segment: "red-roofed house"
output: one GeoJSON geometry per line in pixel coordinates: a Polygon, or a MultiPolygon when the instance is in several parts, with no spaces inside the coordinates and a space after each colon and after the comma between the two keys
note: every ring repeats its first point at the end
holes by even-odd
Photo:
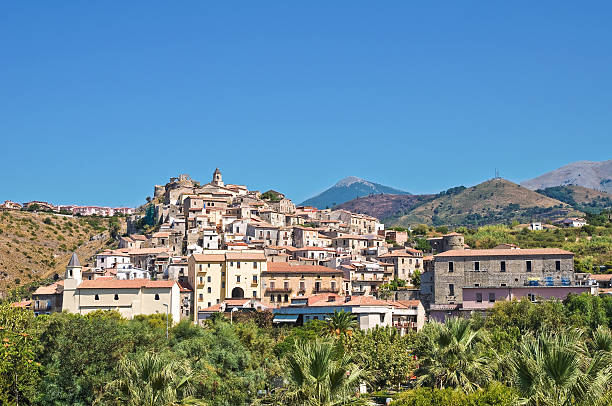
{"type": "Polygon", "coordinates": [[[402,335],[410,330],[419,330],[423,327],[426,317],[424,308],[420,301],[392,301],[380,300],[370,296],[341,296],[333,294],[325,294],[306,297],[293,298],[290,305],[274,309],[274,323],[288,323],[296,325],[301,325],[312,320],[325,320],[332,316],[336,311],[343,311],[352,313],[356,318],[360,329],[366,330],[378,326],[393,326],[399,329],[402,335]]]}

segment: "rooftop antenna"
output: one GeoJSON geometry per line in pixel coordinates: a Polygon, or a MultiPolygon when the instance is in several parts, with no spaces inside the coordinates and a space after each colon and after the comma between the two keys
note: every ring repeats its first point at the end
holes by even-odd
{"type": "Polygon", "coordinates": [[[499,171],[496,167],[495,170],[495,177],[493,178],[498,179],[500,178],[499,173],[499,171]]]}

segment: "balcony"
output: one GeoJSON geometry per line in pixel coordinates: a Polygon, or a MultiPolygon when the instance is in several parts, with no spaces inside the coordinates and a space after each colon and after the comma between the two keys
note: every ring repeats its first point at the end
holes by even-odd
{"type": "Polygon", "coordinates": [[[393,321],[393,326],[397,328],[406,328],[415,329],[418,327],[417,326],[416,322],[412,321],[395,321],[394,323],[393,321]]]}
{"type": "Polygon", "coordinates": [[[313,289],[312,293],[314,294],[323,293],[337,293],[339,292],[339,288],[324,287],[317,290],[318,289],[313,289]]]}
{"type": "Polygon", "coordinates": [[[50,309],[51,306],[46,302],[40,302],[36,301],[34,306],[34,310],[39,311],[45,311],[49,309],[50,309]]]}
{"type": "Polygon", "coordinates": [[[281,287],[283,288],[266,288],[265,292],[268,293],[290,293],[294,290],[290,287],[286,287],[288,288],[281,287]]]}
{"type": "Polygon", "coordinates": [[[353,278],[352,277],[351,282],[356,283],[384,283],[385,281],[385,279],[381,278],[365,279],[357,278],[353,278]]]}

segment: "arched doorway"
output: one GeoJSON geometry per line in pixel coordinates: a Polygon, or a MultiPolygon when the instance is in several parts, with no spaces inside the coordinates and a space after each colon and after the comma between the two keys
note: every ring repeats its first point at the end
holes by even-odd
{"type": "Polygon", "coordinates": [[[243,289],[239,287],[235,287],[232,291],[231,293],[231,297],[234,298],[244,298],[244,293],[243,289]]]}

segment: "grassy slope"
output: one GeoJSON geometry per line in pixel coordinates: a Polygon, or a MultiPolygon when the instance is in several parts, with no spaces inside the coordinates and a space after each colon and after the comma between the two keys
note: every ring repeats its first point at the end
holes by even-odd
{"type": "Polygon", "coordinates": [[[399,212],[403,213],[412,209],[416,206],[434,197],[436,195],[405,195],[383,194],[367,196],[351,200],[335,207],[335,209],[344,209],[356,213],[363,213],[380,219],[384,219],[399,212]]]}
{"type": "Polygon", "coordinates": [[[84,266],[96,252],[106,247],[109,241],[108,219],[63,216],[46,213],[35,213],[12,211],[2,211],[0,215],[0,291],[15,286],[17,278],[21,284],[40,278],[51,276],[55,273],[62,275],[73,251],[77,253],[84,266]],[[102,239],[90,240],[92,236],[102,235],[102,239]]]}
{"type": "Polygon", "coordinates": [[[503,179],[493,179],[472,187],[468,188],[457,194],[442,196],[415,208],[405,215],[393,220],[388,226],[407,226],[421,223],[426,224],[458,226],[459,225],[479,225],[510,222],[514,220],[527,221],[532,218],[537,219],[551,218],[580,213],[572,209],[566,204],[535,192],[503,179]]]}

